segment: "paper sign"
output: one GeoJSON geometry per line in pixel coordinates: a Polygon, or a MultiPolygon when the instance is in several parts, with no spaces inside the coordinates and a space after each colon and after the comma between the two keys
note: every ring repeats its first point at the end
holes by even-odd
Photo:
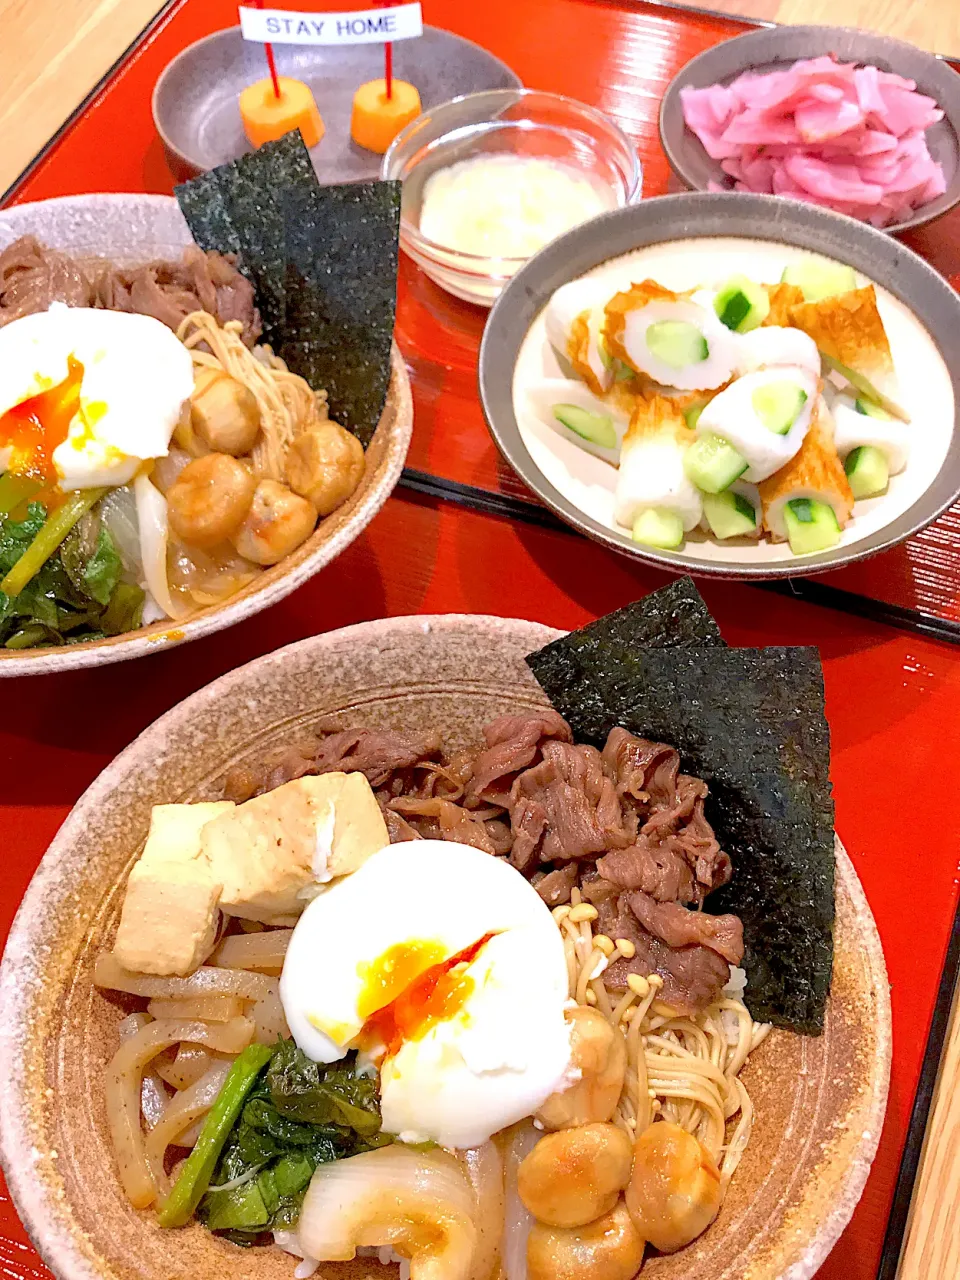
{"type": "Polygon", "coordinates": [[[262,43],[286,43],[308,45],[331,45],[390,42],[422,36],[421,3],[408,3],[393,7],[355,11],[318,13],[276,9],[257,9],[240,6],[239,11],[242,34],[245,40],[262,43]]]}

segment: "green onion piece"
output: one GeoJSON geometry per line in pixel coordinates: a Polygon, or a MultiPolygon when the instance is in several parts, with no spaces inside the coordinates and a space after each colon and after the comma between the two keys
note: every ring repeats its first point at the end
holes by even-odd
{"type": "Polygon", "coordinates": [[[239,1056],[231,1068],[203,1125],[195,1147],[183,1165],[171,1192],[158,1211],[158,1221],[162,1228],[182,1227],[190,1220],[208,1187],[222,1149],[259,1074],[272,1058],[277,1047],[251,1043],[239,1056]]]}
{"type": "Polygon", "coordinates": [[[52,512],[30,545],[0,583],[0,592],[11,598],[18,596],[51,556],[55,553],[70,531],[78,522],[108,491],[107,487],[71,492],[62,504],[52,512]]]}
{"type": "Polygon", "coordinates": [[[34,496],[42,487],[42,481],[30,477],[17,475],[7,472],[0,476],[0,519],[8,516],[19,506],[34,496]]]}

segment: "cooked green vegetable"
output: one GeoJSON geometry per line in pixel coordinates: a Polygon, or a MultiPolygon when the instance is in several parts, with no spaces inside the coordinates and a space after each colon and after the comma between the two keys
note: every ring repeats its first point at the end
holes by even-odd
{"type": "Polygon", "coordinates": [[[262,1231],[296,1226],[307,1186],[317,1165],[356,1154],[391,1141],[381,1130],[375,1077],[358,1073],[355,1053],[328,1067],[309,1060],[291,1039],[275,1045],[269,1064],[258,1072],[223,1144],[212,1176],[196,1212],[210,1230],[225,1232],[235,1243],[251,1244],[262,1231]]]}
{"type": "Polygon", "coordinates": [[[186,1225],[207,1189],[225,1143],[259,1074],[273,1056],[275,1047],[253,1044],[244,1049],[231,1068],[202,1128],[195,1147],[181,1169],[175,1185],[158,1212],[158,1221],[163,1228],[186,1225]]]}
{"type": "Polygon", "coordinates": [[[301,1122],[320,1125],[335,1124],[346,1126],[363,1135],[370,1135],[380,1131],[380,1117],[375,1077],[357,1074],[353,1056],[326,1067],[308,1059],[291,1039],[281,1043],[267,1073],[267,1079],[274,1105],[282,1115],[301,1122]]]}
{"type": "Polygon", "coordinates": [[[31,580],[58,549],[70,531],[77,523],[107,492],[107,487],[73,492],[67,495],[63,503],[48,516],[28,547],[0,583],[0,591],[10,598],[19,595],[31,580]]]}
{"type": "MultiPolygon", "coordinates": [[[[95,511],[84,516],[16,597],[0,592],[0,644],[12,649],[73,644],[122,633],[140,625],[144,594],[139,586],[120,581],[121,561],[110,533],[101,526],[95,511]]],[[[24,520],[0,519],[0,577],[7,577],[31,547],[47,522],[47,513],[40,503],[31,503],[24,520]]]]}

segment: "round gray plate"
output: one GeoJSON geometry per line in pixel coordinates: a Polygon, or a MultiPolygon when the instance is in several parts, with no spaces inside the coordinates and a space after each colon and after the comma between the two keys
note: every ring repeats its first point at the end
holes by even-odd
{"type": "Polygon", "coordinates": [[[946,193],[885,230],[896,233],[922,225],[942,215],[960,201],[960,75],[933,54],[892,38],[851,28],[814,26],[778,26],[735,37],[707,50],[690,61],[669,83],[661,102],[659,125],[661,142],[673,170],[688,187],[706,192],[711,181],[727,185],[732,182],[684,123],[680,95],[681,89],[729,82],[748,69],[760,73],[777,70],[800,59],[833,53],[840,62],[868,63],[915,81],[919,91],[936,99],[945,118],[927,131],[928,147],[933,158],[942,165],[947,185],[946,193]]]}
{"type": "MultiPolygon", "coordinates": [[[[269,73],[262,45],[242,40],[239,26],[220,31],[189,46],[168,64],[156,83],[152,100],[153,118],[173,171],[183,179],[214,167],[252,150],[243,131],[238,102],[241,90],[269,73]]],[[[326,127],[325,135],[311,153],[316,171],[322,182],[340,182],[376,178],[382,157],[355,145],[349,136],[352,99],[360,84],[383,75],[384,57],[382,44],[328,47],[275,44],[278,73],[305,81],[311,87],[326,127]]],[[[484,90],[521,87],[521,81],[509,67],[480,46],[444,30],[425,25],[422,37],[394,43],[394,74],[416,85],[425,109],[463,94],[484,90]]]]}
{"type": "Polygon", "coordinates": [[[707,560],[690,550],[669,552],[638,546],[626,532],[620,533],[590,518],[547,481],[522,441],[513,406],[513,377],[519,351],[533,321],[556,289],[604,262],[646,246],[690,238],[729,237],[770,240],[826,255],[849,264],[901,300],[925,327],[949,365],[956,414],[960,416],[960,366],[951,360],[960,330],[960,297],[923,259],[896,240],[850,218],[775,196],[697,193],[660,197],[609,213],[580,226],[541,250],[509,283],[494,306],[483,336],[479,364],[479,389],[485,415],[496,445],[530,488],[563,519],[587,535],[619,551],[675,571],[742,579],[776,578],[824,572],[884,551],[926,526],[960,496],[960,422],[956,416],[948,453],[936,478],[913,505],[881,529],[851,545],[773,563],[707,560]]]}

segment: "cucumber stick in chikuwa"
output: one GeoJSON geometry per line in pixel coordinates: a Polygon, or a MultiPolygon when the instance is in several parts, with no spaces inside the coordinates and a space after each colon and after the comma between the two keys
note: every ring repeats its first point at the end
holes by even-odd
{"type": "Polygon", "coordinates": [[[715,494],[705,493],[703,497],[704,516],[714,536],[721,540],[738,536],[756,536],[759,531],[757,508],[745,495],[728,488],[723,492],[715,494]]]}
{"type": "Polygon", "coordinates": [[[779,540],[789,540],[794,553],[800,555],[824,549],[839,542],[842,531],[853,511],[854,496],[831,433],[815,412],[799,451],[785,466],[758,485],[765,527],[779,540]]]}
{"type": "Polygon", "coordinates": [[[874,446],[864,445],[855,448],[848,454],[844,464],[846,474],[855,498],[859,500],[881,494],[886,490],[889,480],[889,468],[886,457],[880,449],[874,446]]]}
{"type": "Polygon", "coordinates": [[[602,747],[610,730],[619,725],[644,738],[673,744],[680,752],[682,770],[703,778],[710,790],[705,812],[735,869],[731,883],[708,898],[710,913],[733,912],[743,920],[748,1004],[753,1017],[806,1033],[821,1032],[832,971],[835,855],[833,802],[829,778],[829,731],[824,714],[822,670],[816,648],[728,649],[689,578],[564,637],[526,658],[553,705],[570,724],[576,739],[602,747]]]}

